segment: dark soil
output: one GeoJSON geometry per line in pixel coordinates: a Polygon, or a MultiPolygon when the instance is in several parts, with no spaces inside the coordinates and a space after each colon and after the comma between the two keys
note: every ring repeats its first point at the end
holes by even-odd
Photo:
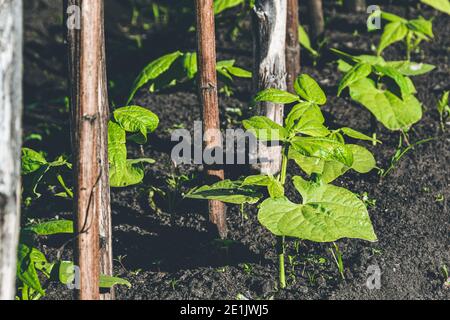
{"type": "MultiPolygon", "coordinates": [[[[307,299],[450,299],[450,291],[443,288],[444,279],[441,270],[442,265],[450,266],[450,244],[449,175],[450,151],[449,136],[440,133],[436,102],[443,90],[449,90],[450,18],[425,7],[410,6],[408,11],[404,1],[395,1],[396,5],[382,4],[383,9],[411,18],[420,15],[434,19],[435,40],[423,44],[421,51],[414,54],[413,60],[434,64],[438,67],[430,74],[414,78],[419,98],[424,103],[424,117],[409,134],[411,142],[431,137],[438,137],[434,141],[418,146],[404,157],[387,178],[380,179],[375,170],[365,175],[350,173],[335,182],[359,194],[365,193],[377,202],[369,210],[379,242],[373,243],[357,240],[341,240],[337,243],[343,255],[345,280],[341,279],[330,252],[332,245],[299,241],[297,253],[295,239],[290,239],[287,254],[291,256],[292,264],[287,263],[288,287],[282,291],[277,290],[277,258],[275,250],[275,237],[258,223],[255,208],[246,208],[244,219],[237,206],[229,206],[227,211],[230,245],[216,241],[208,223],[206,206],[203,202],[182,200],[180,193],[201,182],[201,168],[193,166],[173,167],[170,160],[170,128],[181,125],[191,130],[194,120],[200,120],[200,108],[194,87],[189,85],[180,86],[154,95],[141,89],[134,102],[155,112],[161,119],[161,126],[145,148],[145,155],[159,160],[156,165],[149,166],[145,184],[124,189],[114,189],[112,193],[113,235],[116,274],[129,280],[133,288],[117,288],[117,299],[234,299],[240,294],[248,298],[307,299]],[[366,285],[368,267],[374,265],[381,269],[381,289],[369,290],[366,285]],[[173,200],[168,202],[167,197],[156,196],[157,213],[149,206],[148,191],[153,186],[170,193],[173,200]],[[167,188],[168,177],[189,175],[189,181],[179,183],[179,190],[167,188]]],[[[58,15],[62,12],[59,2],[40,0],[27,7],[25,81],[27,108],[25,114],[26,135],[32,132],[49,133],[49,138],[42,142],[28,143],[34,147],[44,149],[52,156],[70,151],[66,112],[61,101],[66,94],[64,45],[58,15]]],[[[129,29],[130,10],[114,1],[107,1],[109,79],[115,83],[111,93],[112,103],[120,105],[135,76],[146,63],[155,57],[175,50],[190,51],[195,47],[195,34],[179,32],[181,23],[172,27],[155,27],[143,33],[143,47],[139,50],[129,35],[140,30],[129,29]]],[[[325,49],[316,66],[306,52],[302,52],[302,71],[316,77],[326,91],[330,101],[325,109],[329,127],[349,126],[367,133],[373,132],[371,117],[368,111],[345,98],[336,98],[337,85],[341,76],[333,62],[336,58],[325,49]]],[[[370,53],[373,44],[377,44],[379,33],[366,33],[365,27],[366,14],[347,14],[331,0],[324,11],[327,18],[326,48],[336,48],[353,53],[370,53]]],[[[249,19],[244,20],[242,34],[233,42],[230,36],[230,27],[237,12],[231,11],[218,21],[218,54],[220,59],[234,58],[241,67],[251,68],[251,37],[248,29],[249,19]]],[[[233,97],[220,96],[222,127],[239,127],[239,121],[252,114],[248,102],[252,94],[250,81],[237,80],[233,97]],[[229,107],[243,110],[243,117],[230,113],[229,107]]],[[[45,195],[24,213],[27,218],[71,217],[70,201],[56,200],[45,195]]],[[[387,168],[398,144],[399,133],[390,132],[378,125],[377,134],[383,145],[367,145],[374,153],[380,168],[387,168]]],[[[39,239],[39,246],[51,260],[67,237],[39,239]]],[[[70,299],[72,292],[59,284],[49,284],[46,299],[70,299]]],[[[403,46],[399,44],[386,50],[386,60],[400,60],[404,58],[403,46]]],[[[290,198],[299,202],[299,195],[291,185],[287,191],[290,198]]],[[[227,175],[236,176],[241,168],[229,168],[227,175]]],[[[300,175],[300,170],[291,165],[289,175],[300,175]]],[[[69,245],[62,256],[70,260],[71,250],[69,245]]],[[[139,155],[139,149],[132,146],[130,153],[139,155]]],[[[301,16],[307,11],[302,7],[301,16]]]]}

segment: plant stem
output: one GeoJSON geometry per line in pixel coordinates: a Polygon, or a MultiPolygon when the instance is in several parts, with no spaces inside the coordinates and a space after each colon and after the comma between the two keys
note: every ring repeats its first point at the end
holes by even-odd
{"type": "Polygon", "coordinates": [[[279,260],[279,281],[280,289],[282,289],[286,288],[285,271],[285,258],[284,253],[285,255],[285,250],[284,246],[285,238],[284,236],[281,236],[277,238],[277,248],[279,260]]]}
{"type": "MultiPolygon", "coordinates": [[[[279,280],[280,288],[283,289],[286,287],[285,272],[285,245],[284,247],[285,239],[284,235],[277,238],[277,249],[279,260],[279,280]]],[[[283,147],[282,152],[282,164],[280,176],[280,181],[283,186],[285,185],[287,172],[288,157],[287,156],[288,148],[283,147]]]]}

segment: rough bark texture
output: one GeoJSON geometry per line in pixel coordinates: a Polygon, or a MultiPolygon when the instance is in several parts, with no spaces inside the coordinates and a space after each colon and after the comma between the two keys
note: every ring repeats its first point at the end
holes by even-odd
{"type": "MultiPolygon", "coordinates": [[[[213,0],[196,0],[197,24],[198,57],[199,75],[199,93],[201,104],[203,108],[203,117],[205,137],[205,149],[223,148],[220,132],[219,110],[217,87],[216,58],[215,28],[213,0]]],[[[220,238],[226,238],[227,232],[225,206],[222,202],[216,201],[209,201],[209,207],[210,221],[217,226],[220,238]]],[[[224,180],[224,170],[215,168],[207,168],[207,174],[211,180],[224,180]]]]}
{"type": "Polygon", "coordinates": [[[310,27],[311,31],[310,29],[311,36],[313,40],[316,40],[322,37],[324,32],[325,25],[324,24],[324,18],[323,11],[322,0],[308,0],[309,15],[310,27]]]}
{"type": "Polygon", "coordinates": [[[366,10],[366,4],[365,0],[345,0],[345,8],[351,12],[365,12],[366,10]]]}
{"type": "Polygon", "coordinates": [[[75,216],[77,237],[75,255],[75,263],[80,267],[80,288],[78,292],[78,298],[84,300],[95,300],[100,299],[99,285],[100,265],[100,241],[99,237],[100,225],[99,221],[102,216],[102,207],[106,198],[103,194],[107,188],[104,183],[108,173],[107,168],[108,164],[105,158],[105,151],[107,140],[105,136],[107,115],[105,111],[106,100],[103,88],[105,87],[104,70],[100,62],[104,61],[103,32],[103,0],[68,0],[68,6],[75,5],[81,7],[81,30],[74,29],[68,30],[69,60],[69,67],[71,84],[72,138],[74,163],[75,199],[75,216]]]}
{"type": "MultiPolygon", "coordinates": [[[[109,107],[107,81],[106,58],[105,38],[104,17],[104,8],[102,5],[101,30],[101,36],[100,43],[102,47],[100,65],[102,70],[99,79],[99,92],[101,100],[99,107],[99,113],[101,117],[100,130],[100,136],[101,142],[99,147],[102,149],[100,152],[103,173],[99,182],[99,193],[101,194],[99,206],[100,208],[99,222],[100,244],[100,273],[106,275],[113,276],[113,259],[112,236],[112,224],[111,217],[110,194],[109,172],[108,157],[108,133],[109,107]]],[[[101,289],[100,300],[114,300],[114,288],[108,289],[101,289]]]]}
{"type": "Polygon", "coordinates": [[[22,39],[23,35],[22,24],[22,0],[0,0],[0,148],[0,273],[0,300],[13,300],[15,296],[16,262],[20,220],[20,171],[22,100],[22,39]]]}
{"type": "Polygon", "coordinates": [[[287,0],[287,20],[286,43],[286,59],[287,81],[287,87],[290,92],[294,92],[294,82],[296,78],[300,72],[300,47],[298,35],[299,21],[299,13],[298,0],[287,0]]]}
{"type": "MultiPolygon", "coordinates": [[[[270,88],[275,88],[283,90],[287,90],[286,81],[286,54],[285,54],[287,6],[286,0],[257,0],[254,9],[254,85],[255,92],[270,88]]],[[[275,174],[279,172],[281,165],[281,146],[270,146],[260,145],[259,150],[259,156],[262,162],[260,168],[261,173],[268,174],[275,174]]],[[[283,124],[284,106],[272,103],[265,102],[259,104],[259,113],[269,118],[279,124],[283,124]]]]}

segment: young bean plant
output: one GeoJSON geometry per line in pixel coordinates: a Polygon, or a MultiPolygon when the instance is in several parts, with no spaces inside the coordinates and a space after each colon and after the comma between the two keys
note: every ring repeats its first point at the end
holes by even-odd
{"type": "Polygon", "coordinates": [[[404,42],[406,49],[406,60],[410,61],[411,57],[411,53],[419,47],[422,41],[430,41],[434,36],[432,28],[432,22],[421,17],[416,19],[408,20],[394,14],[385,12],[376,11],[371,15],[376,15],[381,16],[381,18],[389,22],[384,28],[377,50],[377,55],[381,56],[382,52],[389,46],[397,42],[402,41],[404,42]]]}
{"type": "MultiPolygon", "coordinates": [[[[198,72],[197,59],[197,54],[193,52],[184,53],[177,51],[163,56],[149,63],[141,72],[136,79],[132,87],[131,93],[128,99],[128,105],[138,90],[145,85],[149,85],[149,91],[154,92],[169,87],[173,86],[179,83],[194,80],[198,72]]],[[[252,73],[241,68],[235,66],[235,60],[217,61],[217,71],[220,79],[225,83],[224,90],[226,94],[231,94],[231,85],[233,77],[248,78],[252,78],[252,73]]]]}
{"type": "Polygon", "coordinates": [[[366,173],[372,170],[376,164],[374,157],[366,148],[355,144],[347,144],[344,137],[372,141],[371,137],[350,128],[331,130],[324,125],[325,120],[322,113],[321,108],[327,101],[325,94],[315,80],[308,75],[304,74],[299,76],[295,83],[295,94],[275,89],[264,90],[255,97],[255,102],[268,101],[283,104],[297,103],[286,117],[284,127],[263,116],[255,116],[243,122],[244,127],[255,135],[260,142],[279,141],[282,146],[282,166],[280,174],[276,177],[265,175],[248,176],[236,181],[225,180],[212,185],[199,187],[190,191],[187,197],[198,199],[212,199],[234,204],[259,204],[258,219],[261,224],[277,237],[279,262],[279,285],[281,289],[286,287],[284,260],[285,237],[290,237],[318,242],[332,242],[342,238],[356,238],[372,241],[377,241],[366,206],[358,196],[347,189],[330,184],[337,178],[351,169],[361,173],[366,173]],[[292,201],[284,194],[288,177],[287,173],[288,163],[291,159],[311,178],[308,180],[300,176],[291,177],[291,181],[302,198],[301,204],[292,201]]]}
{"type": "Polygon", "coordinates": [[[410,127],[422,118],[422,104],[415,96],[417,91],[410,77],[424,74],[433,70],[435,66],[427,64],[407,61],[385,61],[382,57],[378,56],[364,55],[354,56],[335,49],[331,49],[342,58],[338,61],[338,67],[340,71],[345,73],[338,87],[338,97],[342,93],[344,89],[349,88],[350,98],[366,107],[374,116],[374,117],[390,130],[399,130],[404,133],[408,131],[410,127]]]}

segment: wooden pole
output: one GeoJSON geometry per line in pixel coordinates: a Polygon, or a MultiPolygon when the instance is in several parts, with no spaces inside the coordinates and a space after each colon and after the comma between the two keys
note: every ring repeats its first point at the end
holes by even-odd
{"type": "MultiPolygon", "coordinates": [[[[106,62],[105,30],[104,23],[104,5],[102,0],[101,25],[100,45],[102,46],[101,51],[101,58],[99,62],[101,69],[101,74],[99,78],[99,92],[101,100],[98,106],[98,111],[101,118],[100,129],[100,143],[99,148],[101,148],[100,153],[102,168],[101,180],[99,182],[99,192],[101,196],[98,197],[100,210],[99,215],[100,254],[100,274],[111,276],[113,275],[113,260],[112,237],[112,225],[110,199],[109,167],[108,154],[108,135],[109,107],[106,62]]],[[[113,300],[115,297],[114,286],[109,289],[101,289],[100,300],[113,300]]]]}
{"type": "Polygon", "coordinates": [[[345,6],[348,11],[353,12],[365,12],[366,10],[366,4],[365,0],[345,0],[345,6]]]}
{"type": "Polygon", "coordinates": [[[22,57],[23,21],[22,0],[0,0],[0,135],[0,246],[0,300],[15,300],[15,290],[17,251],[19,237],[20,215],[20,196],[21,192],[20,163],[22,127],[22,70],[23,66],[22,57]]]}
{"type": "Polygon", "coordinates": [[[69,58],[69,67],[71,83],[72,133],[73,156],[74,160],[75,202],[75,218],[77,237],[75,255],[75,263],[80,267],[80,287],[78,291],[78,298],[82,300],[100,300],[99,284],[100,268],[100,256],[99,225],[104,197],[101,192],[105,190],[103,183],[104,177],[109,172],[104,168],[108,166],[104,153],[106,140],[104,136],[105,121],[108,117],[104,113],[105,98],[99,92],[104,74],[104,70],[100,63],[104,57],[102,42],[103,28],[103,0],[68,0],[68,6],[76,6],[80,9],[81,29],[71,28],[68,32],[69,58]]]}
{"type": "Polygon", "coordinates": [[[319,39],[323,36],[325,28],[322,0],[308,0],[308,7],[310,11],[310,16],[309,14],[310,22],[310,31],[312,39],[315,41],[319,39]]]}
{"type": "MultiPolygon", "coordinates": [[[[222,141],[220,133],[220,127],[218,97],[217,86],[216,59],[215,27],[213,3],[213,0],[196,0],[197,26],[198,56],[199,76],[199,93],[201,104],[203,108],[203,117],[205,137],[205,149],[222,148],[222,141]]],[[[218,201],[209,201],[209,209],[210,221],[217,226],[218,231],[220,238],[226,238],[227,234],[225,207],[223,203],[218,201]]],[[[224,180],[224,173],[223,169],[209,168],[207,174],[210,180],[224,180]]]]}
{"type": "MultiPolygon", "coordinates": [[[[286,30],[287,8],[286,0],[257,0],[255,4],[253,17],[254,43],[254,89],[255,93],[265,89],[272,88],[286,90],[286,30]]],[[[266,162],[261,163],[260,168],[261,173],[275,175],[280,171],[281,165],[281,146],[266,146],[262,144],[259,147],[259,158],[266,162]]],[[[266,102],[258,104],[259,114],[264,115],[279,124],[283,125],[284,107],[285,106],[273,103],[266,102]]]]}
{"type": "Polygon", "coordinates": [[[299,22],[299,13],[298,0],[287,0],[287,20],[286,43],[286,60],[287,82],[287,87],[289,91],[294,92],[294,83],[300,72],[300,47],[298,34],[299,22]]]}

